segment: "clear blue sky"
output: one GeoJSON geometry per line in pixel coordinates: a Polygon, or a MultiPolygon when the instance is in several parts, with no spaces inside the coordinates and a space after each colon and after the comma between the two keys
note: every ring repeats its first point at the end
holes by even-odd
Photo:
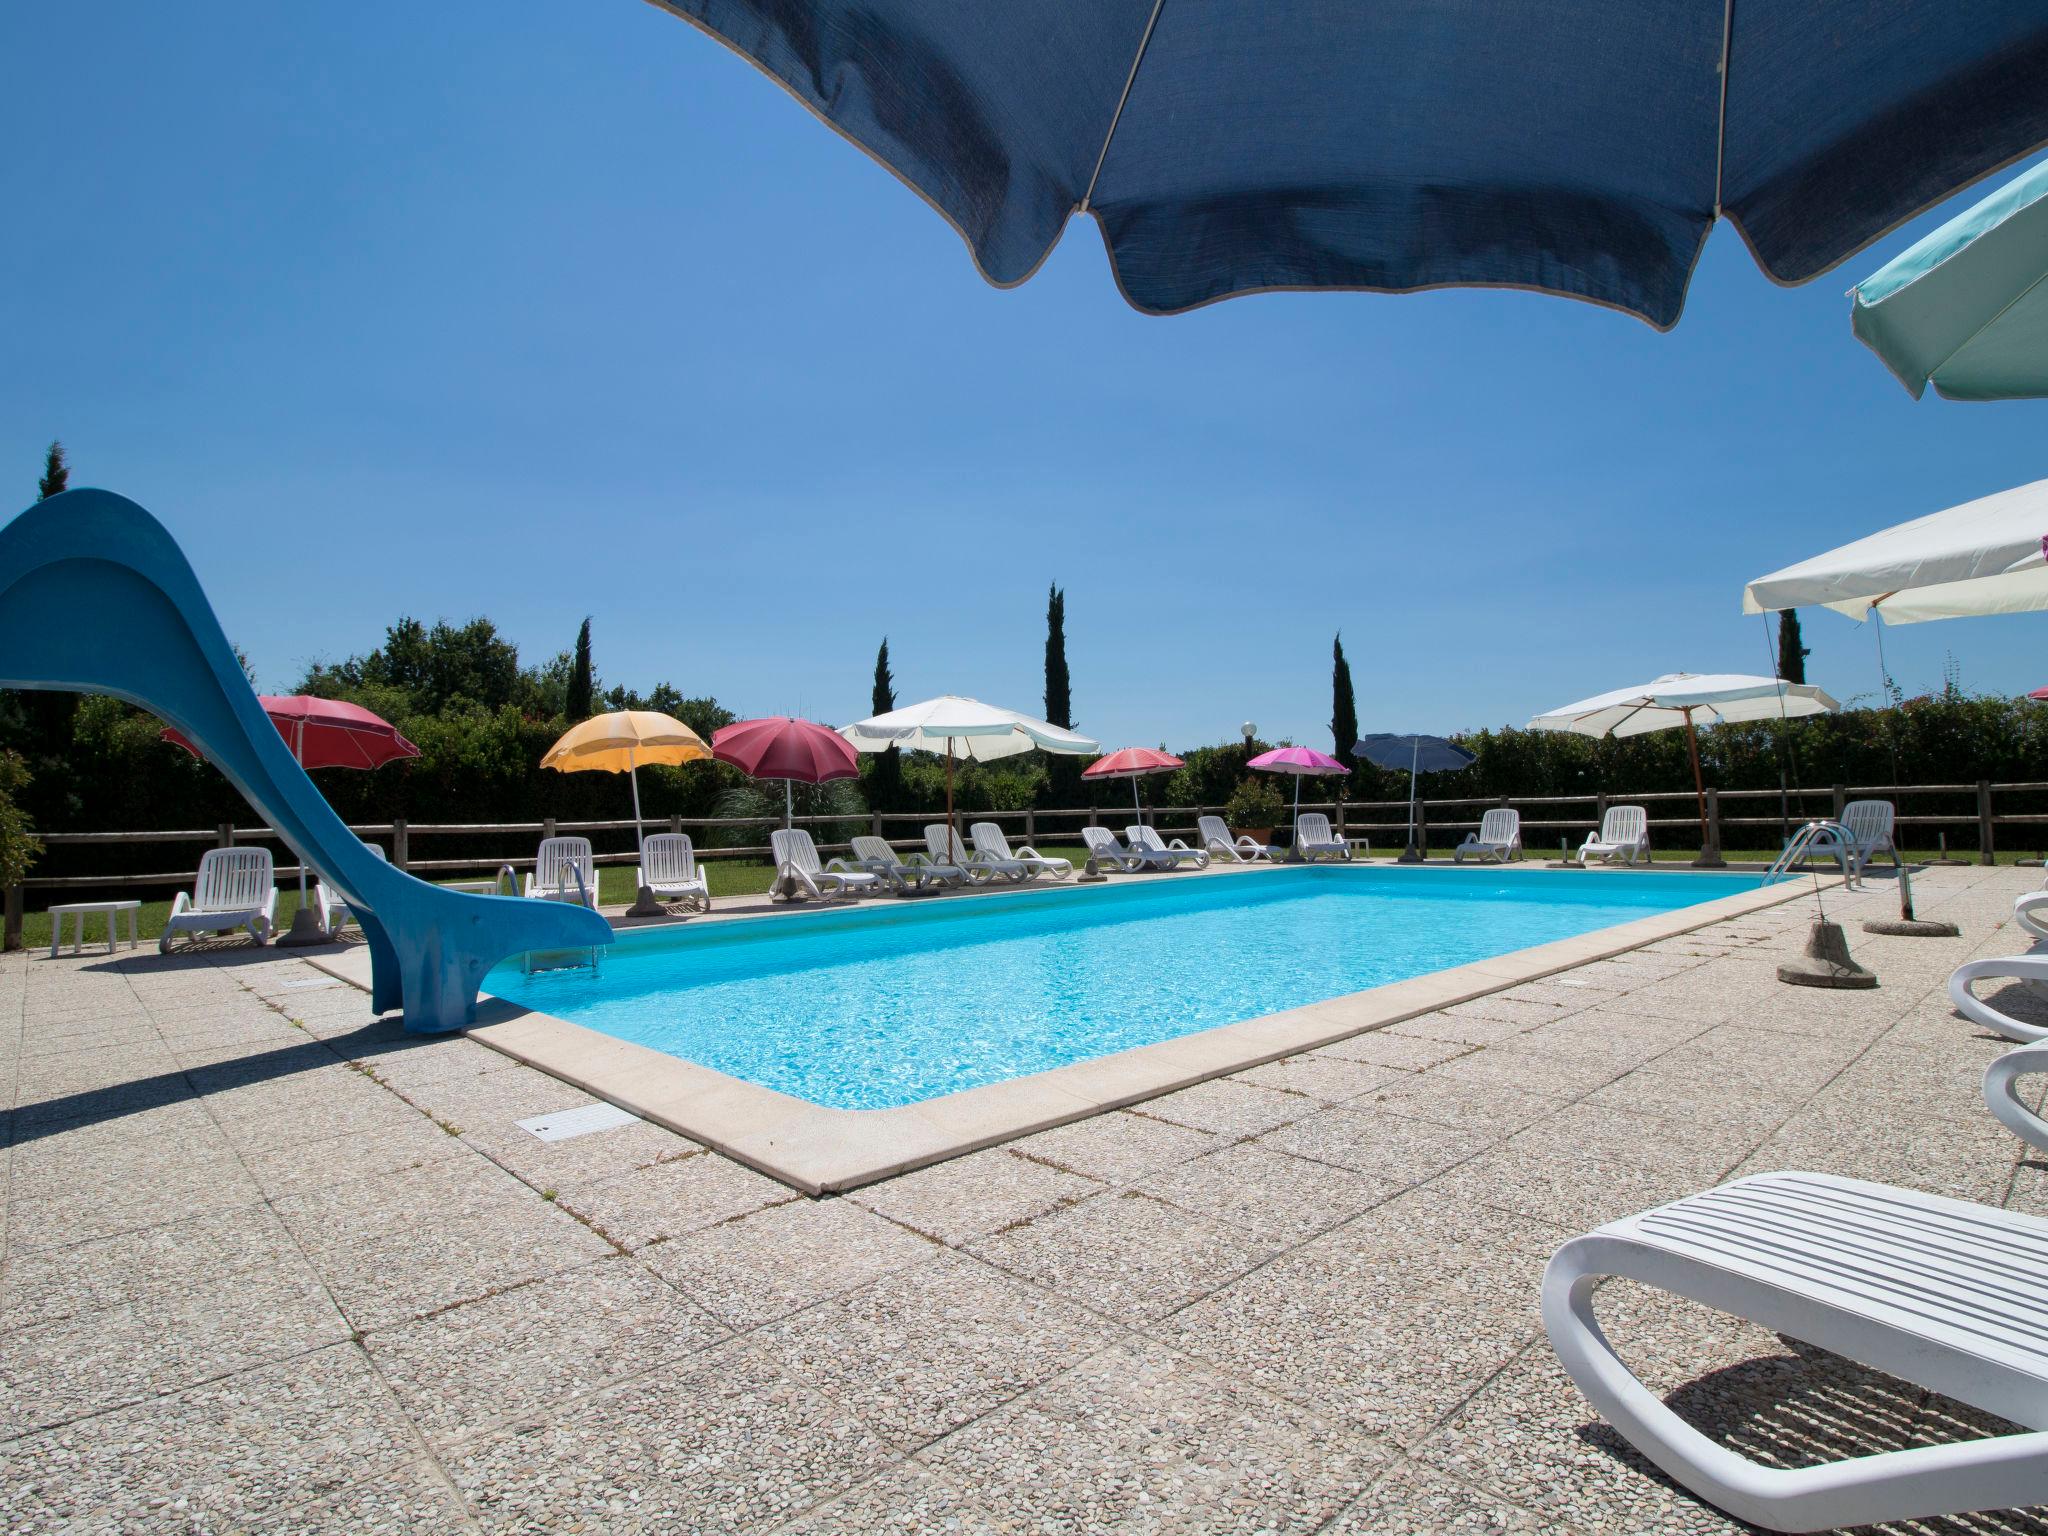
{"type": "MultiPolygon", "coordinates": [[[[605,680],[712,693],[743,713],[865,714],[874,645],[887,631],[904,700],[949,690],[1036,708],[1047,583],[1064,584],[1079,723],[1110,745],[1219,741],[1251,718],[1267,733],[1326,743],[1330,634],[1343,629],[1366,730],[1492,725],[1668,669],[1764,671],[1763,627],[1738,613],[1743,580],[1883,526],[2048,473],[2048,405],[1915,404],[1849,335],[1844,289],[1934,222],[1927,218],[1801,290],[1772,287],[1726,226],[1714,234],[1675,332],[1560,299],[1494,293],[1256,296],[1168,320],[1136,315],[1116,295],[1092,221],[1079,221],[1033,281],[1009,293],[987,287],[944,222],[734,55],[636,0],[367,0],[343,6],[105,4],[7,7],[0,21],[0,206],[0,482],[25,506],[46,440],[62,435],[85,483],[124,491],[170,524],[266,688],[291,684],[307,661],[370,648],[394,616],[492,616],[534,660],[566,647],[587,612],[605,680]]],[[[1892,669],[1912,692],[1937,687],[1952,652],[1967,688],[2015,692],[2048,682],[2037,616],[1891,630],[1892,669]]],[[[1811,613],[1812,677],[1845,700],[1878,688],[1868,629],[1811,613]]]]}

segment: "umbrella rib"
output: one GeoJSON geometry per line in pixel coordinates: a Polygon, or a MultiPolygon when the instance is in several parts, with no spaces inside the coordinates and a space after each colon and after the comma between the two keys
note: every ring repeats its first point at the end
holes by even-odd
{"type": "Polygon", "coordinates": [[[1125,83],[1085,192],[1075,211],[1086,214],[1091,211],[1092,196],[1104,165],[1106,157],[1158,19],[1164,0],[1155,0],[1144,31],[1141,37],[1125,83]]]}
{"type": "Polygon", "coordinates": [[[1717,128],[1716,173],[1713,213],[1715,221],[1722,217],[1722,203],[1725,151],[1726,112],[1728,92],[1728,78],[1732,39],[1732,16],[1734,0],[1724,0],[1724,16],[1719,88],[1719,102],[1717,128]]]}

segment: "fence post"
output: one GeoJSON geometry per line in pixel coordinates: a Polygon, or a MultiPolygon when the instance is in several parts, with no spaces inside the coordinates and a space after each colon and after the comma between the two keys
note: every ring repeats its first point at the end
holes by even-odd
{"type": "Polygon", "coordinates": [[[543,839],[550,839],[556,836],[556,818],[550,816],[543,819],[543,839]]]}
{"type": "Polygon", "coordinates": [[[393,844],[391,854],[391,861],[395,867],[402,871],[408,869],[409,859],[409,847],[408,824],[404,818],[394,818],[392,825],[393,844]]]}
{"type": "Polygon", "coordinates": [[[217,823],[217,846],[221,848],[228,848],[234,845],[234,829],[231,822],[217,823]]]}
{"type": "Polygon", "coordinates": [[[680,814],[673,814],[669,819],[669,830],[672,835],[681,835],[683,828],[683,822],[680,814]]]}
{"type": "Polygon", "coordinates": [[[1979,780],[1977,787],[1977,797],[1981,864],[1990,865],[1995,863],[1992,810],[1992,792],[1989,780],[1979,780]]]}
{"type": "Polygon", "coordinates": [[[1024,814],[1025,819],[1024,830],[1024,840],[1027,845],[1034,846],[1037,840],[1035,828],[1035,807],[1026,807],[1024,814]]]}
{"type": "Polygon", "coordinates": [[[4,897],[4,937],[0,937],[0,949],[15,951],[23,948],[24,888],[20,880],[7,884],[4,897]]]}
{"type": "Polygon", "coordinates": [[[1847,794],[1846,785],[1836,784],[1831,787],[1832,803],[1832,819],[1839,822],[1843,816],[1847,800],[1847,794]]]}
{"type": "Polygon", "coordinates": [[[1089,827],[1096,827],[1100,825],[1099,812],[1099,808],[1091,806],[1089,810],[1089,827]]]}
{"type": "Polygon", "coordinates": [[[1721,820],[1717,789],[1709,788],[1705,793],[1706,823],[1706,838],[1700,856],[1695,862],[1696,867],[1723,867],[1721,820]]]}

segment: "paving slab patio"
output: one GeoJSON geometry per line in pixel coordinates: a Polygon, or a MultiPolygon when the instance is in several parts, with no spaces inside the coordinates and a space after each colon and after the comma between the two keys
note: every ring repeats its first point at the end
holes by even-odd
{"type": "MultiPolygon", "coordinates": [[[[191,953],[0,957],[0,1529],[34,1531],[1302,1532],[1685,1533],[1740,1530],[1645,1466],[1585,1407],[1546,1346],[1534,1304],[1543,1260],[1573,1230],[1748,1170],[1798,1165],[2048,1211],[2048,1168],[1985,1115],[1975,1084],[2002,1045],[1952,1015],[1942,985],[1960,959],[2023,949],[2009,906],[2038,872],[1949,867],[1916,878],[1920,909],[1963,924],[1961,940],[1868,939],[1855,924],[1896,901],[1888,881],[1825,898],[1883,985],[1854,995],[1782,988],[1772,969],[1803,943],[1811,903],[1769,909],[819,1201],[647,1122],[543,1144],[517,1121],[589,1103],[589,1094],[469,1040],[412,1038],[346,986],[290,987],[319,975],[293,954],[232,943],[191,953]]],[[[1641,1288],[1609,1284],[1597,1305],[1622,1351],[1688,1420],[1743,1451],[1783,1465],[2009,1427],[1844,1361],[1641,1288]]],[[[1949,1521],[1940,1530],[2048,1533],[2048,1510],[1949,1521]]]]}

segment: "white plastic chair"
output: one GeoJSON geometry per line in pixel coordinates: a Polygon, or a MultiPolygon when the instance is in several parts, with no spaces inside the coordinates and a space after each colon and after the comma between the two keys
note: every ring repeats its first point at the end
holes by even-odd
{"type": "Polygon", "coordinates": [[[221,933],[246,925],[256,945],[266,945],[274,934],[277,896],[272,855],[262,847],[211,849],[202,855],[192,893],[178,892],[159,943],[159,953],[169,954],[176,934],[221,933]]]}
{"type": "Polygon", "coordinates": [[[1839,821],[1851,840],[1850,852],[1856,875],[1868,866],[1879,852],[1889,852],[1896,869],[1902,864],[1894,841],[1895,809],[1891,802],[1880,800],[1859,800],[1845,804],[1839,821]]]}
{"type": "Polygon", "coordinates": [[[1509,808],[1495,808],[1484,813],[1480,827],[1475,833],[1470,833],[1454,850],[1454,862],[1461,862],[1467,854],[1490,857],[1503,864],[1522,849],[1519,811],[1509,808]]]}
{"type": "Polygon", "coordinates": [[[2036,1506],[2048,1495],[2048,1322],[2038,1278],[2048,1271],[2048,1221],[2012,1211],[1830,1175],[1783,1171],[1746,1178],[1604,1226],[1564,1244],[1550,1260],[1542,1284],[1542,1317],[1559,1359],[1590,1402],[1636,1449],[1676,1480],[1734,1517],[1775,1530],[1806,1531],[1916,1520],[1980,1509],[2036,1506]],[[1923,1446],[1793,1469],[1762,1465],[1694,1430],[1634,1376],[1601,1331],[1592,1306],[1596,1284],[1607,1275],[1625,1277],[1757,1323],[2026,1426],[2034,1432],[1923,1446]]]}
{"type": "Polygon", "coordinates": [[[598,884],[592,846],[588,839],[578,836],[559,836],[543,839],[539,846],[534,870],[527,875],[524,886],[525,897],[580,903],[595,911],[598,907],[598,884]]]}
{"type": "Polygon", "coordinates": [[[957,832],[947,822],[927,824],[924,828],[928,857],[932,862],[959,866],[965,869],[974,884],[985,884],[998,878],[1019,882],[1026,880],[1031,873],[1021,861],[996,859],[979,853],[971,854],[964,848],[957,832]]]}
{"type": "Polygon", "coordinates": [[[688,834],[662,833],[644,837],[641,849],[641,862],[634,871],[635,890],[644,889],[663,901],[686,901],[695,911],[709,912],[711,900],[706,874],[696,861],[693,840],[688,834]]]}
{"type": "Polygon", "coordinates": [[[976,852],[998,863],[1014,862],[1025,865],[1030,875],[1046,874],[1055,879],[1065,879],[1073,874],[1071,860],[1056,856],[1046,857],[1029,845],[1012,852],[1005,833],[997,823],[977,822],[970,826],[970,836],[976,852]]]}
{"type": "Polygon", "coordinates": [[[851,839],[852,858],[848,860],[833,859],[825,867],[830,872],[846,866],[878,874],[900,893],[921,888],[926,883],[959,885],[971,883],[972,877],[967,869],[955,864],[934,862],[923,852],[913,851],[906,860],[885,839],[872,835],[857,835],[851,839]]]}
{"type": "Polygon", "coordinates": [[[1080,829],[1084,844],[1098,866],[1122,872],[1130,872],[1147,868],[1151,862],[1136,851],[1122,845],[1110,829],[1097,826],[1090,826],[1080,829]]]}
{"type": "Polygon", "coordinates": [[[1640,806],[1611,806],[1606,812],[1599,832],[1588,836],[1578,852],[1578,861],[1583,867],[1593,856],[1610,863],[1617,856],[1632,867],[1639,857],[1648,863],[1650,848],[1646,811],[1640,806]]]}
{"type": "Polygon", "coordinates": [[[1132,824],[1126,828],[1126,842],[1133,852],[1167,860],[1173,868],[1191,862],[1196,869],[1205,869],[1210,861],[1207,849],[1191,848],[1182,839],[1175,839],[1171,844],[1165,843],[1156,828],[1142,824],[1132,824]]]}
{"type": "Polygon", "coordinates": [[[849,867],[829,869],[822,867],[811,834],[806,828],[774,830],[770,837],[776,869],[770,899],[794,899],[799,893],[816,899],[831,895],[850,896],[862,891],[875,889],[884,884],[883,877],[871,871],[849,867]]]}
{"type": "MultiPolygon", "coordinates": [[[[1294,834],[1294,849],[1302,858],[1312,861],[1327,855],[1350,861],[1353,855],[1353,844],[1345,837],[1334,832],[1327,814],[1310,812],[1297,815],[1294,834]]],[[[1365,844],[1365,851],[1370,857],[1370,844],[1365,844]]]]}
{"type": "Polygon", "coordinates": [[[1204,847],[1214,858],[1229,859],[1234,862],[1245,863],[1271,859],[1274,849],[1258,843],[1248,836],[1233,838],[1227,825],[1220,816],[1207,815],[1198,817],[1197,831],[1204,847]]]}
{"type": "MultiPolygon", "coordinates": [[[[322,880],[316,882],[314,897],[316,913],[323,929],[331,937],[338,937],[354,915],[345,899],[322,880]]],[[[381,845],[365,842],[365,850],[378,860],[388,862],[388,855],[381,845]]]]}

